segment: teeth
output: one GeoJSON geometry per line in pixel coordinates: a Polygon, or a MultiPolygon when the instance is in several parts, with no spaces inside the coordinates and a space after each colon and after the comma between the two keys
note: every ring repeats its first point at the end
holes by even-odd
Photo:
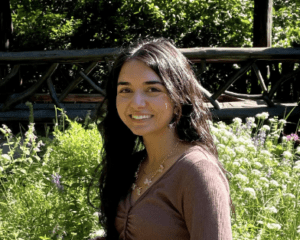
{"type": "Polygon", "coordinates": [[[151,118],[151,115],[147,115],[139,116],[132,115],[132,118],[136,119],[140,119],[151,118]]]}

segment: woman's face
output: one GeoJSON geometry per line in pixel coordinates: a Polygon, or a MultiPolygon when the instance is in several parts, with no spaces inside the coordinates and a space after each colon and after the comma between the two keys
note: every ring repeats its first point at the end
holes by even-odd
{"type": "Polygon", "coordinates": [[[136,135],[142,136],[156,134],[163,134],[168,128],[168,126],[173,117],[174,104],[172,103],[167,91],[158,75],[144,63],[138,60],[131,60],[124,63],[121,69],[118,80],[117,91],[116,105],[119,116],[126,126],[136,135]],[[136,120],[131,117],[134,116],[146,116],[147,119],[136,120]]]}

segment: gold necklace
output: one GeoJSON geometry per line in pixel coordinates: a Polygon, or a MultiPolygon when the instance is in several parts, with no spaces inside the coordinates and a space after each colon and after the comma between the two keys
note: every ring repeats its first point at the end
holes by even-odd
{"type": "MultiPolygon", "coordinates": [[[[148,189],[152,182],[152,179],[156,176],[158,172],[162,172],[164,170],[164,166],[163,165],[166,159],[168,159],[171,154],[173,153],[174,149],[176,149],[179,143],[179,140],[178,142],[171,152],[163,161],[158,169],[150,179],[146,178],[145,182],[144,180],[144,185],[148,185],[148,189]]],[[[141,161],[135,174],[135,177],[136,179],[134,184],[133,182],[132,189],[133,190],[137,189],[137,194],[140,195],[141,195],[141,193],[142,187],[138,187],[136,183],[138,178],[138,175],[141,164],[145,158],[145,156],[142,161],[141,161]]]]}

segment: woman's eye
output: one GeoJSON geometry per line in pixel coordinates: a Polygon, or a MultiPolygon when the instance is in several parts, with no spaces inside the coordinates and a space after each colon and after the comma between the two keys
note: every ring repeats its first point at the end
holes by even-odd
{"type": "MultiPolygon", "coordinates": [[[[153,91],[156,92],[160,92],[160,90],[156,88],[155,88],[151,87],[153,88],[148,88],[148,91],[152,90],[150,91],[153,92],[153,91]]],[[[123,91],[126,90],[130,91],[130,89],[126,88],[121,90],[120,89],[119,93],[127,93],[125,92],[123,91]]]]}
{"type": "Polygon", "coordinates": [[[153,89],[157,92],[161,91],[160,90],[156,88],[150,88],[148,89],[153,89]]]}
{"type": "Polygon", "coordinates": [[[120,90],[119,93],[123,93],[124,90],[129,90],[125,88],[125,89],[120,90]]]}

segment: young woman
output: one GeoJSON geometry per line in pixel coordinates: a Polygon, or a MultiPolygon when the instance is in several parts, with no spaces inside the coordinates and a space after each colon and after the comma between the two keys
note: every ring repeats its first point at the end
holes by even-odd
{"type": "Polygon", "coordinates": [[[136,43],[122,51],[114,63],[106,88],[107,111],[104,120],[97,126],[103,139],[100,185],[99,189],[101,204],[101,215],[99,219],[106,233],[106,237],[97,239],[114,240],[118,239],[131,240],[166,239],[179,240],[228,240],[232,238],[230,209],[232,205],[229,186],[226,171],[218,160],[218,154],[209,130],[208,122],[211,118],[210,111],[205,107],[199,84],[188,61],[180,51],[168,40],[161,38],[152,40],[144,40],[136,43]]]}

